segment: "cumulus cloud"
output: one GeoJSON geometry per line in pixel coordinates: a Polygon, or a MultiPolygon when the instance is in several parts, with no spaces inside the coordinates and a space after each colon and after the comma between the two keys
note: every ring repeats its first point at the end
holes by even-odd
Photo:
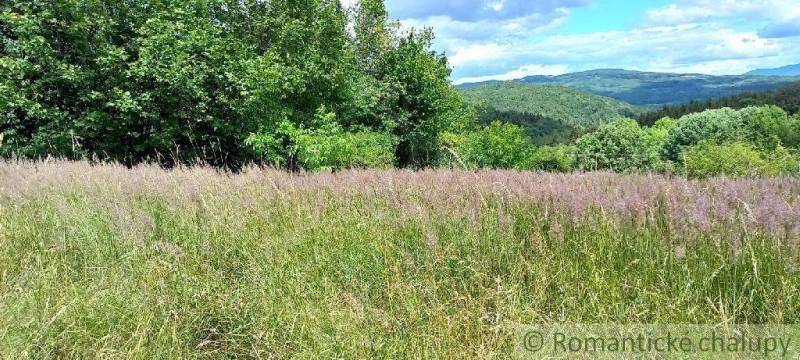
{"type": "MultiPolygon", "coordinates": [[[[386,0],[390,16],[401,21],[403,28],[432,27],[436,35],[435,48],[447,54],[454,69],[453,78],[459,83],[494,79],[505,80],[534,75],[555,75],[568,71],[577,71],[601,68],[621,68],[648,71],[694,72],[722,75],[743,73],[754,68],[780,66],[800,61],[800,3],[796,0],[674,0],[671,4],[642,11],[639,25],[623,30],[568,34],[557,33],[575,8],[590,5],[591,0],[386,0]]],[[[351,5],[357,0],[340,0],[351,5]]]]}
{"type": "Polygon", "coordinates": [[[472,82],[475,78],[502,79],[516,74],[508,69],[517,69],[529,63],[554,64],[570,64],[569,69],[575,71],[602,68],[621,68],[646,71],[693,72],[722,75],[739,74],[766,64],[785,64],[800,59],[800,49],[795,43],[777,39],[762,39],[754,32],[740,32],[718,24],[681,24],[681,25],[638,28],[625,31],[612,31],[575,35],[559,35],[547,37],[537,42],[519,42],[506,46],[500,66],[484,66],[457,71],[457,82],[472,82]],[[496,76],[486,75],[480,71],[485,71],[496,76]]]}
{"type": "Polygon", "coordinates": [[[562,64],[549,65],[535,64],[528,64],[520,67],[512,71],[503,74],[483,76],[471,77],[466,77],[458,79],[455,84],[473,83],[491,80],[513,80],[536,75],[547,75],[552,76],[566,74],[569,70],[569,66],[562,64]]]}
{"type": "Polygon", "coordinates": [[[450,0],[387,0],[387,6],[392,16],[402,19],[421,19],[440,16],[445,16],[457,21],[465,21],[470,22],[486,20],[504,20],[515,19],[533,14],[539,14],[546,15],[562,9],[588,5],[592,0],[450,0]]]}
{"type": "Polygon", "coordinates": [[[796,36],[800,35],[800,3],[796,0],[685,0],[651,10],[647,13],[648,22],[656,24],[672,24],[689,23],[701,21],[735,18],[747,19],[766,22],[770,24],[759,31],[759,36],[767,38],[779,38],[796,36]]]}
{"type": "Polygon", "coordinates": [[[448,59],[451,65],[455,66],[459,66],[464,64],[489,61],[501,59],[507,56],[509,48],[506,46],[495,44],[477,44],[479,45],[474,45],[456,48],[454,52],[448,59]]]}

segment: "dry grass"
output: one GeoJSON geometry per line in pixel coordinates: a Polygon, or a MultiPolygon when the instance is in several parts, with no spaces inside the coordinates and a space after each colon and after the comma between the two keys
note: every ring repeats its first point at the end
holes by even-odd
{"type": "Polygon", "coordinates": [[[91,166],[85,163],[0,163],[0,356],[7,358],[462,358],[505,358],[511,353],[513,324],[567,322],[680,323],[788,323],[800,321],[800,283],[797,248],[800,237],[800,180],[787,178],[692,181],[654,176],[627,176],[603,173],[563,175],[509,172],[399,171],[361,171],[313,175],[295,175],[255,168],[233,176],[202,168],[167,171],[152,167],[91,166]]]}

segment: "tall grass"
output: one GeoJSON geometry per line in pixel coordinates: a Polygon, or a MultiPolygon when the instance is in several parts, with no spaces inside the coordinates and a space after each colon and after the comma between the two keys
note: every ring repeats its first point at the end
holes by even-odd
{"type": "Polygon", "coordinates": [[[603,173],[563,175],[508,172],[394,171],[360,171],[315,175],[293,175],[255,168],[234,176],[200,168],[166,171],[152,167],[134,168],[57,162],[0,164],[0,355],[4,358],[94,358],[111,359],[198,358],[506,358],[513,352],[514,326],[519,323],[793,323],[800,320],[800,279],[797,248],[800,237],[800,180],[786,178],[692,181],[654,176],[626,176],[603,173]]]}

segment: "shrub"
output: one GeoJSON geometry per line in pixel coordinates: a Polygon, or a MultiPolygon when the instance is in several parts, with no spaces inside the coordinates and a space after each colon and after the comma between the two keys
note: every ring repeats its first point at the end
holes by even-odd
{"type": "Polygon", "coordinates": [[[523,129],[517,125],[495,121],[482,129],[464,134],[457,134],[449,133],[442,136],[442,141],[446,148],[450,149],[455,160],[463,166],[470,168],[485,168],[504,169],[519,168],[523,166],[529,156],[532,146],[527,138],[523,129]]]}
{"type": "Polygon", "coordinates": [[[766,155],[767,163],[764,169],[764,173],[767,175],[785,175],[796,176],[800,175],[800,156],[794,154],[784,147],[779,146],[774,150],[770,152],[766,155]]]}
{"type": "Polygon", "coordinates": [[[581,137],[577,142],[577,161],[578,167],[584,170],[600,170],[605,169],[620,172],[632,172],[652,169],[660,159],[657,153],[651,153],[649,149],[648,132],[639,127],[636,121],[629,119],[621,119],[602,126],[595,132],[581,137]]]}
{"type": "Polygon", "coordinates": [[[667,117],[659,120],[650,128],[645,129],[644,139],[644,152],[643,157],[648,164],[648,170],[663,172],[668,170],[669,166],[668,162],[663,160],[662,155],[662,151],[670,130],[674,128],[678,124],[672,119],[667,117]]]}
{"type": "Polygon", "coordinates": [[[688,149],[683,155],[684,168],[687,176],[694,178],[704,178],[721,175],[734,176],[756,176],[763,175],[768,163],[763,157],[761,152],[751,145],[742,142],[738,142],[722,145],[709,142],[704,142],[688,149]]]}
{"type": "Polygon", "coordinates": [[[312,123],[313,129],[299,127],[288,121],[282,121],[274,132],[265,132],[251,135],[246,142],[267,161],[275,166],[286,166],[314,171],[356,168],[387,168],[393,166],[395,161],[394,150],[396,143],[391,134],[367,130],[353,131],[345,131],[338,125],[335,114],[327,112],[323,106],[318,111],[312,123]]]}
{"type": "Polygon", "coordinates": [[[664,144],[663,151],[664,159],[679,162],[681,159],[681,155],[685,150],[706,140],[714,140],[721,142],[735,138],[730,132],[738,127],[731,124],[742,124],[741,115],[735,110],[729,108],[715,109],[687,115],[679,119],[676,126],[671,129],[668,134],[664,144]]]}
{"type": "Polygon", "coordinates": [[[575,156],[576,148],[573,146],[560,145],[558,146],[543,146],[531,152],[531,155],[528,160],[523,166],[524,169],[530,169],[551,172],[572,172],[575,168],[575,156]]]}
{"type": "Polygon", "coordinates": [[[745,108],[738,111],[727,108],[705,111],[701,113],[686,115],[679,120],[676,126],[671,129],[664,144],[663,152],[665,159],[673,161],[680,161],[683,151],[702,142],[707,141],[722,144],[730,142],[742,142],[750,144],[762,150],[771,151],[784,143],[794,144],[798,142],[798,136],[795,132],[793,122],[785,111],[775,106],[762,106],[745,108]]]}
{"type": "Polygon", "coordinates": [[[297,140],[297,157],[304,168],[314,171],[359,168],[391,168],[394,164],[394,139],[390,134],[371,131],[361,131],[357,132],[340,132],[329,134],[304,134],[297,140]]]}

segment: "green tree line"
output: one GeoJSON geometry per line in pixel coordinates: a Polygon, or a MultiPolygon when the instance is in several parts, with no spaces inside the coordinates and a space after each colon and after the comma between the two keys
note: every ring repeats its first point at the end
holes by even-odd
{"type": "Polygon", "coordinates": [[[388,19],[383,0],[362,0],[352,9],[343,8],[338,0],[150,0],[128,1],[78,0],[7,0],[0,7],[0,152],[3,156],[35,159],[49,156],[72,159],[113,160],[129,165],[155,161],[167,166],[196,162],[232,168],[253,162],[296,168],[368,166],[431,166],[440,157],[439,132],[457,129],[473,119],[449,81],[450,70],[445,57],[431,50],[432,33],[428,30],[404,31],[388,19]]]}
{"type": "Polygon", "coordinates": [[[767,105],[774,105],[783,109],[790,114],[795,114],[800,112],[800,82],[797,82],[775,90],[760,92],[747,92],[736,95],[702,101],[694,101],[684,104],[665,106],[659,109],[642,113],[634,117],[643,125],[650,126],[660,119],[667,117],[676,119],[688,114],[700,112],[711,109],[729,108],[740,109],[745,107],[767,105]]]}
{"type": "Polygon", "coordinates": [[[635,120],[622,118],[601,126],[596,131],[583,135],[572,144],[553,146],[535,146],[520,126],[496,122],[479,131],[466,134],[451,134],[446,137],[447,143],[454,148],[453,154],[462,154],[457,161],[467,167],[512,168],[523,170],[560,171],[564,172],[605,170],[625,173],[646,172],[681,174],[696,178],[721,175],[740,176],[800,175],[800,113],[792,116],[779,107],[768,105],[735,110],[730,108],[714,109],[686,115],[677,120],[665,117],[649,127],[643,127],[635,120]]]}

